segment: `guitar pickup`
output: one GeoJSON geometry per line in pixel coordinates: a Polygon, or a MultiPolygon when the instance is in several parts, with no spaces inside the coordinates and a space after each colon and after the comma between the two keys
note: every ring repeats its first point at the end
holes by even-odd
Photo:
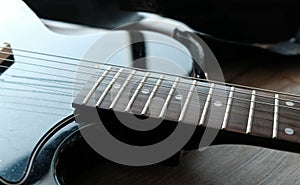
{"type": "Polygon", "coordinates": [[[1,42],[0,45],[0,75],[6,71],[14,62],[14,59],[12,50],[10,44],[5,42],[1,42]]]}

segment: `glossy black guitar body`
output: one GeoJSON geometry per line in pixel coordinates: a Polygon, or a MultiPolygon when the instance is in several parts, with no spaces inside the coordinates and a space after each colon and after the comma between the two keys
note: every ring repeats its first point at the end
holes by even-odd
{"type": "MultiPolygon", "coordinates": [[[[80,61],[63,58],[55,56],[67,56],[80,59],[91,45],[108,30],[95,31],[91,33],[71,35],[66,35],[55,33],[49,30],[31,10],[22,1],[14,0],[5,1],[0,0],[0,39],[11,44],[15,62],[0,76],[0,126],[0,184],[64,184],[68,182],[67,178],[68,174],[76,174],[76,171],[85,170],[92,162],[88,160],[96,160],[101,159],[83,141],[78,131],[78,126],[74,121],[72,103],[74,95],[73,79],[80,61]],[[37,51],[41,53],[47,53],[52,55],[43,55],[28,51],[37,51]],[[72,63],[74,65],[67,65],[62,62],[72,63]],[[63,63],[52,62],[58,60],[63,63]],[[87,161],[86,155],[90,156],[87,161]]],[[[193,70],[192,59],[185,62],[183,67],[185,71],[184,75],[191,75],[193,70]]],[[[125,62],[121,65],[132,65],[125,62]]],[[[159,16],[154,17],[159,20],[159,16]]],[[[170,68],[168,72],[172,72],[170,68]]]]}

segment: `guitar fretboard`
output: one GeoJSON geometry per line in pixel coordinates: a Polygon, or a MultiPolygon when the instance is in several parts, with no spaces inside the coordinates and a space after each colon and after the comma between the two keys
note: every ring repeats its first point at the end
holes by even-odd
{"type": "Polygon", "coordinates": [[[148,72],[126,68],[110,67],[104,67],[99,75],[94,75],[74,101],[74,107],[79,106],[84,106],[97,107],[101,109],[106,109],[138,115],[188,124],[196,124],[199,126],[215,128],[237,133],[245,134],[267,138],[272,138],[296,143],[300,143],[300,138],[298,120],[300,109],[299,99],[297,95],[292,95],[257,89],[253,89],[236,85],[231,85],[222,83],[175,76],[153,72],[148,72]]]}

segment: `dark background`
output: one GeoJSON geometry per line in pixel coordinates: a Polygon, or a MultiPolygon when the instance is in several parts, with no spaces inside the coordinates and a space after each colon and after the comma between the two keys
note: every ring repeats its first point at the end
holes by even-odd
{"type": "Polygon", "coordinates": [[[98,27],[112,28],[121,24],[140,19],[134,12],[139,10],[158,13],[164,16],[176,19],[188,24],[191,27],[197,30],[223,39],[251,43],[271,43],[288,40],[296,36],[299,29],[300,5],[300,0],[211,0],[186,0],[182,1],[174,0],[82,0],[24,0],[40,17],[44,18],[64,21],[98,27]]]}

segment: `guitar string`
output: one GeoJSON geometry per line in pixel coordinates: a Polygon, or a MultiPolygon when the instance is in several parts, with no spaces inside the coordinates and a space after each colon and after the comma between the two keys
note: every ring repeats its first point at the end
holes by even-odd
{"type": "MultiPolygon", "coordinates": [[[[74,80],[75,79],[69,76],[60,75],[51,73],[42,72],[38,71],[34,71],[25,69],[20,69],[15,67],[15,68],[12,69],[15,70],[19,71],[32,73],[37,74],[46,75],[62,78],[74,80]]],[[[8,69],[10,67],[5,66],[0,64],[0,68],[4,68],[8,69]]],[[[77,79],[75,80],[84,81],[81,79],[77,79]]],[[[72,83],[79,83],[77,82],[69,82],[72,83]]],[[[17,76],[15,75],[9,75],[12,76],[17,76]]],[[[0,74],[4,74],[6,73],[2,73],[0,74]]],[[[51,80],[49,79],[51,78],[47,79],[47,80],[51,80]]],[[[83,85],[85,84],[84,82],[83,85]]],[[[1,57],[0,59],[1,61],[1,57]]],[[[5,59],[4,61],[6,61],[5,59]]]]}
{"type": "MultiPolygon", "coordinates": [[[[90,68],[94,69],[93,67],[89,66],[80,65],[76,65],[64,62],[53,60],[45,59],[37,57],[33,57],[22,55],[18,55],[14,54],[17,56],[27,57],[28,58],[42,60],[50,62],[54,62],[63,64],[68,65],[76,66],[80,66],[88,68],[90,68]]],[[[286,95],[291,96],[300,96],[298,95],[288,93],[278,92],[277,93],[286,95]]],[[[287,99],[285,98],[279,98],[279,100],[289,101],[293,101],[299,103],[300,103],[300,101],[287,99]]],[[[56,68],[49,66],[38,65],[40,67],[46,67],[55,69],[59,70],[63,70],[65,69],[57,68],[56,68]]],[[[92,75],[90,73],[86,73],[77,71],[67,70],[67,71],[71,72],[75,72],[80,73],[92,75]]],[[[262,95],[256,95],[263,97],[273,99],[274,97],[262,95]]],[[[21,63],[31,65],[37,66],[34,64],[23,62],[18,62],[21,63]]],[[[1,58],[4,60],[10,61],[13,62],[14,60],[7,59],[1,58]]],[[[101,63],[97,63],[100,64],[106,65],[110,65],[112,64],[101,63]]],[[[270,90],[260,89],[260,91],[268,91],[270,90]]],[[[12,54],[14,53],[4,52],[3,53],[8,54],[12,54]]],[[[247,87],[243,86],[243,88],[251,89],[249,88],[251,87],[247,87]]],[[[240,86],[235,84],[234,83],[235,87],[240,86]]],[[[251,93],[243,93],[246,94],[251,95],[251,93]]],[[[210,80],[206,80],[207,83],[210,80]]],[[[119,66],[117,67],[121,67],[123,66],[119,66]]],[[[224,84],[228,84],[230,83],[226,83],[224,84]]],[[[92,62],[95,63],[97,62],[92,62]]],[[[153,72],[156,73],[158,72],[153,72]]],[[[140,75],[135,75],[138,76],[140,75]]],[[[156,77],[151,77],[154,78],[156,77]]],[[[191,79],[193,78],[188,78],[191,79]]],[[[77,60],[79,60],[78,58],[77,60]]],[[[88,62],[90,62],[89,60],[88,62]]],[[[213,82],[212,80],[211,82],[213,82]]],[[[274,92],[276,92],[275,90],[274,92]]]]}
{"type": "MultiPolygon", "coordinates": [[[[255,103],[266,104],[274,106],[275,105],[271,103],[261,102],[255,101],[255,103]]],[[[237,99],[244,101],[248,101],[249,103],[249,100],[240,98],[234,98],[237,99]]],[[[279,107],[284,107],[290,109],[292,108],[285,106],[281,106],[279,107]]],[[[54,91],[52,89],[42,88],[47,90],[54,91]]],[[[293,108],[294,110],[298,110],[298,108],[293,108]]],[[[228,97],[225,96],[220,96],[226,98],[228,97]]],[[[46,93],[48,92],[44,92],[42,93],[46,93]]],[[[187,89],[182,89],[185,90],[187,89]]],[[[153,85],[152,83],[151,85],[153,85]]]]}
{"type": "MultiPolygon", "coordinates": [[[[74,85],[74,86],[66,84],[67,83],[56,81],[46,81],[43,79],[34,78],[29,80],[34,81],[38,81],[46,83],[49,83],[47,84],[30,83],[28,82],[13,81],[5,79],[0,79],[1,82],[6,83],[16,84],[24,85],[29,84],[27,85],[32,85],[42,87],[44,86],[49,87],[48,89],[49,91],[50,89],[49,88],[57,88],[61,89],[70,90],[74,90],[78,91],[82,89],[78,86],[74,85]],[[52,84],[54,84],[59,84],[56,86],[52,84]],[[63,86],[58,86],[58,85],[62,85],[63,86]],[[51,85],[48,84],[50,83],[51,85]]],[[[66,93],[66,94],[69,92],[59,91],[55,91],[57,92],[66,93]]],[[[6,75],[4,76],[8,76],[12,77],[11,75],[6,75]]],[[[20,77],[16,77],[14,78],[18,78],[20,77]]]]}
{"type": "Polygon", "coordinates": [[[49,102],[53,103],[53,102],[62,104],[66,104],[69,105],[70,103],[66,101],[52,100],[51,99],[39,98],[31,97],[19,96],[7,94],[0,94],[0,96],[9,97],[11,98],[24,99],[24,98],[33,100],[42,101],[49,102]]]}
{"type": "MultiPolygon", "coordinates": [[[[52,74],[48,73],[38,72],[30,70],[26,70],[14,68],[16,70],[24,71],[28,72],[32,72],[40,74],[44,74],[48,75],[61,77],[71,79],[73,80],[73,78],[67,76],[52,74]]],[[[291,101],[296,103],[300,103],[300,101],[283,98],[279,98],[279,100],[286,101],[291,101]]],[[[258,97],[262,97],[267,98],[273,100],[274,100],[274,97],[270,96],[268,96],[257,94],[258,97]]],[[[236,90],[235,92],[242,93],[240,94],[252,95],[249,93],[247,93],[236,90]]],[[[38,65],[41,67],[45,67],[45,68],[49,67],[54,68],[50,66],[38,65]]],[[[0,65],[0,69],[2,67],[8,68],[7,66],[0,65]]],[[[10,61],[15,61],[13,60],[7,59],[3,59],[3,60],[10,61]]],[[[32,65],[36,66],[33,64],[27,63],[23,63],[28,65],[32,65]]],[[[77,80],[85,82],[83,79],[77,79],[77,80]]],[[[224,85],[225,91],[225,92],[229,91],[229,89],[227,90],[224,85]]],[[[179,90],[188,91],[187,89],[186,89],[181,89],[179,90]]],[[[64,69],[59,68],[55,68],[55,69],[64,70],[64,69]]],[[[165,81],[169,81],[172,82],[171,80],[165,79],[165,81]]],[[[216,87],[216,89],[220,89],[223,90],[223,88],[220,88],[216,87]]],[[[151,78],[157,79],[156,77],[148,77],[151,78]]],[[[116,72],[119,70],[110,70],[116,72]]],[[[180,83],[188,84],[189,83],[183,82],[180,83]]],[[[198,86],[200,86],[207,87],[202,85],[197,85],[198,86]]],[[[90,73],[83,73],[85,74],[89,74],[90,76],[90,73]]],[[[137,76],[141,76],[142,78],[142,75],[135,75],[137,76]]],[[[71,72],[75,72],[77,71],[73,71],[71,72]]],[[[73,83],[77,83],[79,82],[75,82],[73,83]]],[[[18,62],[20,63],[21,62],[17,61],[18,62]]],[[[67,71],[72,71],[70,70],[69,70],[67,71]]],[[[235,87],[237,86],[235,85],[234,85],[235,87]]],[[[128,72],[127,74],[129,74],[128,72]]],[[[13,76],[12,74],[11,76],[13,76]]]]}
{"type": "MultiPolygon", "coordinates": [[[[44,59],[42,58],[37,57],[33,57],[22,55],[15,54],[14,55],[18,56],[25,57],[33,59],[43,60],[45,61],[58,63],[63,64],[70,65],[74,66],[74,64],[72,64],[55,60],[44,59]]],[[[269,90],[263,89],[259,89],[262,91],[269,91],[276,92],[282,94],[291,96],[295,96],[300,97],[299,95],[297,95],[289,93],[280,92],[269,90]]],[[[86,60],[82,60],[89,63],[108,65],[114,66],[121,67],[123,66],[121,66],[115,65],[92,61],[86,60]]],[[[59,56],[48,54],[36,52],[32,52],[33,53],[46,55],[56,57],[60,57],[62,56],[59,56]]],[[[75,65],[75,66],[79,66],[87,68],[91,68],[94,69],[93,67],[89,66],[79,65],[75,65]]],[[[269,96],[257,95],[258,96],[269,98],[273,99],[274,97],[269,96]]],[[[67,57],[63,57],[61,58],[65,58],[75,60],[81,60],[79,59],[67,57]]],[[[293,100],[278,98],[281,100],[291,101],[295,101],[295,102],[297,101],[293,100]]],[[[30,52],[32,51],[27,51],[18,49],[14,49],[14,50],[18,50],[24,52],[30,52]]],[[[249,87],[243,86],[243,88],[251,89],[251,90],[255,88],[252,88],[252,89],[249,87]]],[[[4,52],[4,53],[9,54],[13,54],[13,53],[4,52]]],[[[191,79],[193,78],[185,77],[180,77],[183,78],[187,78],[191,79]]],[[[74,71],[73,72],[81,73],[82,72],[74,71]]],[[[235,84],[234,83],[235,87],[240,86],[235,84]]],[[[250,95],[252,94],[250,93],[244,93],[250,95]]],[[[49,67],[47,66],[40,66],[43,67],[49,67]]],[[[210,80],[208,80],[204,81],[207,82],[210,80]]],[[[57,70],[61,70],[60,68],[57,70]]],[[[175,75],[171,74],[169,75],[173,75],[173,76],[175,75]]],[[[221,82],[217,82],[215,83],[219,83],[221,82]]],[[[224,84],[228,84],[230,83],[226,83],[224,84]]],[[[296,103],[300,103],[300,100],[299,102],[296,103]]],[[[50,68],[52,67],[50,66],[49,66],[50,68]]],[[[141,69],[140,69],[141,71],[143,70],[141,69]]],[[[211,82],[215,82],[213,81],[211,81],[211,82]]],[[[7,48],[9,47],[4,47],[7,48]]],[[[13,61],[12,59],[11,61],[13,61]]],[[[33,65],[32,63],[31,65],[33,65]]],[[[128,66],[127,68],[129,68],[128,66]]],[[[155,73],[157,73],[156,71],[155,73]]],[[[139,76],[138,74],[137,76],[139,76]]]]}
{"type": "Polygon", "coordinates": [[[42,87],[41,88],[39,84],[27,83],[22,83],[10,81],[5,81],[1,80],[2,83],[7,83],[16,85],[20,85],[29,87],[33,88],[37,88],[37,86],[39,86],[38,90],[20,89],[8,87],[2,87],[0,88],[4,90],[17,91],[30,92],[34,92],[43,94],[52,95],[58,95],[63,96],[72,97],[72,94],[68,93],[64,91],[56,90],[48,88],[42,87]],[[45,91],[39,91],[41,90],[47,90],[45,91]],[[50,91],[52,92],[47,92],[50,91]]]}
{"type": "MultiPolygon", "coordinates": [[[[16,108],[2,107],[0,105],[0,109],[4,109],[21,111],[39,113],[53,115],[61,116],[65,116],[64,114],[50,113],[49,112],[35,111],[23,109],[16,108]]],[[[261,112],[266,113],[266,112],[270,114],[272,118],[270,119],[269,119],[264,116],[265,117],[258,116],[254,117],[265,121],[273,121],[273,116],[274,112],[265,111],[260,109],[255,109],[256,112],[261,112]]],[[[56,109],[57,107],[46,106],[42,106],[34,104],[26,104],[22,103],[22,105],[27,105],[32,106],[49,108],[56,109]]],[[[222,113],[222,115],[225,115],[225,109],[223,110],[216,110],[210,107],[209,106],[208,111],[213,109],[214,113],[222,113]]],[[[230,115],[241,115],[240,111],[235,112],[231,110],[230,115]]],[[[292,118],[284,115],[280,116],[283,118],[293,119],[297,121],[300,121],[299,119],[292,118]]],[[[201,110],[200,106],[196,106],[192,104],[192,106],[190,103],[189,108],[197,108],[200,110],[201,110]]],[[[14,102],[8,101],[4,102],[2,101],[3,103],[7,103],[20,104],[19,102],[14,102]]],[[[235,108],[239,107],[244,109],[249,110],[249,107],[237,106],[235,106],[235,108]]],[[[123,99],[120,99],[119,103],[120,102],[124,104],[128,103],[128,101],[124,102],[123,99]]],[[[61,110],[71,111],[70,110],[72,109],[67,109],[61,108],[61,110]]],[[[209,117],[213,119],[217,118],[220,119],[217,117],[215,116],[209,117]]],[[[176,103],[177,102],[172,101],[172,103],[176,103]]],[[[219,118],[222,120],[223,120],[223,117],[219,118]]],[[[204,101],[206,100],[202,99],[203,102],[206,102],[204,101]]],[[[247,114],[244,115],[248,118],[247,114]]],[[[177,105],[182,105],[177,103],[177,105]]],[[[226,103],[225,105],[227,105],[226,103]]],[[[247,112],[248,114],[248,111],[247,112]]]]}
{"type": "MultiPolygon", "coordinates": [[[[256,109],[256,111],[263,112],[267,112],[271,114],[273,114],[273,112],[266,111],[262,110],[256,109]]],[[[249,110],[249,107],[239,106],[235,106],[238,107],[239,107],[249,110]]],[[[245,101],[245,99],[241,98],[235,98],[240,100],[242,101],[245,101]]],[[[198,91],[196,92],[198,93],[200,93],[206,95],[208,94],[198,91]]],[[[260,102],[256,102],[258,103],[265,104],[261,102],[260,102]]],[[[272,120],[269,119],[264,119],[270,121],[272,120]]],[[[204,101],[206,100],[202,99],[200,100],[204,101]]],[[[153,86],[153,84],[149,84],[152,86],[153,86]]],[[[159,93],[165,95],[167,94],[159,93]]],[[[44,92],[42,93],[46,93],[48,92],[44,92]]],[[[169,86],[168,89],[170,88],[169,86]]],[[[217,96],[219,95],[214,95],[217,96]]],[[[107,83],[106,85],[108,85],[107,83]]],[[[223,95],[222,97],[224,97],[223,95]]],[[[13,103],[15,103],[14,101],[13,103]]],[[[272,105],[271,103],[270,105],[272,105]]],[[[54,106],[53,108],[55,108],[54,106]]]]}
{"type": "MultiPolygon", "coordinates": [[[[217,83],[222,85],[225,84],[229,85],[233,85],[236,87],[241,87],[246,89],[255,90],[259,90],[265,92],[273,93],[278,94],[295,97],[299,98],[300,96],[300,95],[272,90],[258,88],[254,87],[250,87],[236,84],[228,83],[223,83],[218,81],[210,80],[196,79],[198,78],[192,77],[183,76],[172,74],[159,72],[155,71],[151,71],[142,69],[138,69],[141,71],[146,72],[151,72],[159,74],[165,74],[171,76],[179,77],[191,80],[195,80],[207,82],[217,83]]],[[[125,66],[121,66],[113,64],[108,64],[106,63],[89,60],[85,60],[71,57],[51,54],[33,51],[25,50],[17,48],[6,47],[2,47],[2,48],[15,50],[27,53],[31,53],[41,55],[59,58],[67,59],[69,60],[82,61],[99,65],[100,64],[104,65],[108,65],[116,67],[123,67],[125,66]]],[[[48,60],[50,61],[58,63],[61,63],[61,61],[53,60],[48,60]]],[[[38,57],[36,59],[43,60],[47,60],[49,59],[39,58],[38,57]]],[[[5,52],[5,53],[14,55],[14,53],[10,52],[5,52]]],[[[135,69],[137,68],[130,67],[126,67],[128,69],[135,69]]],[[[78,66],[70,63],[66,65],[69,65],[78,66]]],[[[269,97],[272,98],[274,97],[269,97]]]]}
{"type": "MultiPolygon", "coordinates": [[[[241,99],[237,98],[236,99],[248,101],[245,99],[243,99],[239,98],[241,99]]],[[[256,102],[258,103],[262,103],[263,105],[263,102],[256,102]]],[[[224,98],[226,98],[225,95],[224,98]]],[[[108,85],[107,83],[106,85],[108,85]]],[[[50,90],[52,90],[51,88],[50,90]]],[[[183,90],[185,90],[184,88],[183,90]]],[[[272,103],[271,105],[273,105],[272,103]]],[[[152,85],[152,84],[151,83],[151,85],[152,85]]],[[[169,87],[168,86],[168,88],[169,88],[169,87]]],[[[198,92],[199,94],[199,91],[198,92]]],[[[200,91],[200,93],[201,93],[201,92],[200,91]]],[[[203,94],[203,93],[202,92],[202,94],[203,94]]],[[[204,94],[205,94],[205,93],[204,92],[204,94]]]]}
{"type": "MultiPolygon", "coordinates": [[[[198,94],[201,94],[206,96],[209,94],[204,93],[206,92],[197,91],[198,94]]],[[[247,99],[240,98],[236,98],[236,100],[244,101],[247,99]]],[[[157,95],[168,95],[166,94],[157,92],[157,95]]],[[[201,98],[198,99],[204,101],[206,100],[205,96],[204,98],[201,99],[201,98]]],[[[247,107],[241,106],[236,106],[239,107],[247,109],[247,107]]],[[[104,83],[101,85],[105,85],[105,86],[109,84],[110,83],[104,83]]],[[[259,104],[265,104],[262,102],[256,102],[259,104]]],[[[165,89],[167,90],[171,87],[167,87],[165,89]]],[[[173,96],[176,94],[174,93],[170,94],[173,96]]],[[[68,104],[68,102],[64,102],[62,103],[68,104]]],[[[5,95],[1,95],[0,93],[0,96],[7,96],[5,95]]],[[[215,94],[217,95],[213,95],[216,96],[221,96],[219,95],[215,94]]],[[[51,100],[47,100],[50,102],[51,102],[51,100]]],[[[258,108],[257,111],[260,111],[258,108]]],[[[19,97],[22,98],[24,97],[19,97]]],[[[58,102],[61,103],[63,102],[58,102]]],[[[22,89],[21,91],[23,91],[22,89]]],[[[57,95],[56,93],[55,95],[57,95]]],[[[36,100],[38,100],[37,98],[36,100]]],[[[54,106],[53,108],[55,108],[54,106]]]]}
{"type": "MultiPolygon", "coordinates": [[[[249,110],[249,107],[246,107],[237,105],[236,107],[244,108],[245,109],[249,110]]],[[[197,91],[198,94],[203,94],[207,96],[207,95],[209,95],[204,92],[197,91]]],[[[206,101],[204,100],[206,100],[205,96],[204,98],[199,98],[198,100],[206,101]]],[[[237,100],[241,101],[245,101],[244,100],[243,98],[237,98],[237,100]]],[[[157,93],[159,96],[159,94],[163,95],[167,95],[162,93],[157,93]]],[[[260,104],[264,104],[265,103],[259,102],[256,103],[260,104]]],[[[262,111],[264,110],[256,109],[256,111],[262,111]]],[[[174,93],[170,95],[174,96],[176,94],[174,93]]],[[[69,102],[63,102],[63,103],[67,104],[69,102]]],[[[50,102],[51,102],[51,100],[47,100],[50,102]]],[[[1,96],[6,96],[4,95],[0,95],[1,96]]],[[[217,95],[212,95],[215,96],[219,96],[217,95]]],[[[269,112],[267,113],[271,113],[273,112],[269,112]]],[[[105,84],[108,85],[108,84],[109,83],[105,84]]],[[[24,97],[19,97],[22,98],[24,97]]],[[[22,89],[21,91],[23,91],[22,89]]],[[[57,95],[56,93],[55,95],[57,95]]],[[[59,103],[61,103],[60,101],[59,103]]],[[[227,105],[226,103],[225,105],[227,105]]],[[[55,108],[54,106],[53,108],[55,108]]]]}
{"type": "MultiPolygon", "coordinates": [[[[41,66],[44,67],[49,67],[47,66],[41,66]]],[[[27,57],[25,56],[21,55],[24,57],[27,57]]],[[[38,58],[41,60],[43,59],[38,58]]],[[[187,89],[182,89],[185,90],[187,89]]],[[[33,58],[32,56],[31,58],[33,58]]],[[[57,69],[56,67],[55,69],[57,69]]],[[[290,108],[289,106],[288,108],[290,108]]],[[[274,104],[273,103],[273,105],[274,105],[274,104]]]]}
{"type": "MultiPolygon", "coordinates": [[[[265,102],[264,101],[260,102],[259,101],[255,101],[255,103],[265,104],[274,106],[274,104],[265,102]]],[[[299,110],[298,108],[290,107],[282,105],[279,105],[279,107],[283,107],[285,108],[299,110]]],[[[237,99],[250,102],[250,100],[246,99],[238,98],[234,97],[234,99],[237,99]]],[[[42,89],[53,91],[53,89],[45,88],[42,89]]],[[[189,91],[187,89],[183,89],[181,88],[181,90],[185,91],[189,91]]],[[[227,91],[225,87],[225,90],[222,88],[218,88],[225,91],[226,92],[227,91]]],[[[242,93],[244,92],[236,91],[234,92],[237,93],[242,93]]],[[[56,92],[66,93],[68,92],[63,92],[55,90],[57,91],[56,92]]],[[[266,97],[264,96],[257,94],[257,96],[266,97]]],[[[74,89],[74,86],[70,87],[70,88],[74,89]]],[[[225,96],[220,96],[226,98],[228,97],[225,96]]],[[[45,73],[48,75],[52,75],[53,74],[49,74],[45,73]]],[[[76,90],[78,90],[82,87],[80,87],[76,90]]],[[[251,94],[245,93],[243,93],[249,95],[251,94]]],[[[153,77],[151,78],[158,79],[154,77],[153,77]]],[[[274,100],[274,97],[271,99],[274,100]]],[[[46,67],[48,66],[44,66],[42,67],[46,67]]],[[[44,79],[42,80],[46,80],[48,79],[44,79]]],[[[12,82],[10,83],[14,83],[16,82],[12,82]]],[[[197,85],[197,86],[201,86],[201,85],[197,85]]],[[[203,86],[202,84],[203,87],[207,87],[205,86],[203,86]]],[[[72,78],[68,77],[69,78],[71,79],[72,78]]],[[[67,79],[67,76],[65,76],[66,77],[67,79]]],[[[57,83],[59,82],[54,82],[57,83]]],[[[179,89],[180,89],[180,88],[176,88],[179,89]]],[[[294,100],[289,100],[292,101],[294,100]]],[[[33,72],[32,70],[31,72],[33,72]]],[[[12,74],[11,76],[13,76],[12,74]]],[[[19,77],[21,77],[20,75],[19,77]]],[[[168,81],[167,79],[166,81],[168,81]]],[[[151,85],[153,85],[152,83],[151,85]]],[[[296,102],[295,100],[294,102],[296,102]]]]}
{"type": "MultiPolygon", "coordinates": [[[[273,112],[261,110],[260,109],[256,109],[256,111],[261,112],[267,112],[271,114],[273,114],[273,112]]],[[[239,106],[235,106],[238,107],[242,108],[248,110],[249,110],[249,107],[239,106]]],[[[206,95],[208,94],[199,91],[195,91],[195,92],[200,93],[206,95]]],[[[245,99],[241,98],[235,98],[240,100],[242,101],[245,101],[245,99]]],[[[263,102],[255,102],[257,103],[264,104],[263,102]]],[[[165,95],[167,94],[160,93],[156,93],[159,94],[165,95]]],[[[214,96],[221,96],[216,94],[215,94],[214,96]]],[[[207,99],[202,99],[200,100],[204,101],[207,99]]],[[[272,121],[269,119],[264,119],[267,120],[272,121]]],[[[153,86],[153,84],[149,84],[152,86],[153,86]]],[[[167,87],[168,90],[170,87],[167,87]]],[[[11,103],[15,103],[17,102],[13,102],[11,103]]],[[[108,85],[108,84],[109,83],[105,84],[108,85]]],[[[176,94],[171,94],[174,95],[176,94]]],[[[56,107],[51,107],[54,108],[56,107]]],[[[46,91],[45,93],[47,93],[46,91]]],[[[224,97],[223,95],[222,97],[224,97]]],[[[51,101],[50,99],[49,101],[51,101]]],[[[66,101],[65,103],[67,103],[66,101]]],[[[225,105],[227,105],[226,103],[225,105]]],[[[270,105],[272,105],[271,103],[270,105]]],[[[198,106],[197,108],[199,108],[198,106]]]]}
{"type": "MultiPolygon", "coordinates": [[[[55,92],[66,93],[66,95],[71,95],[67,92],[60,91],[47,88],[41,87],[42,89],[47,90],[53,91],[55,92]]],[[[81,90],[82,87],[74,86],[70,86],[69,89],[73,90],[73,94],[75,89],[78,91],[81,90]],[[74,88],[78,88],[76,89],[74,88]]],[[[255,101],[255,103],[264,104],[274,106],[275,104],[262,101],[255,101]]],[[[252,101],[244,98],[233,97],[233,99],[239,100],[247,102],[251,102],[252,101]]],[[[279,105],[279,107],[282,107],[291,109],[300,110],[300,108],[290,107],[282,105],[279,105]]],[[[114,79],[114,75],[107,75],[106,79],[112,77],[110,80],[114,79]]],[[[2,80],[3,82],[10,83],[19,83],[21,82],[17,82],[7,81],[2,80]]],[[[177,87],[178,90],[189,91],[189,90],[182,88],[177,87]]],[[[48,79],[42,79],[36,78],[38,79],[32,79],[35,80],[44,81],[48,79]]],[[[219,88],[219,90],[223,90],[225,92],[229,92],[224,88],[219,88]]],[[[227,98],[227,96],[218,95],[214,95],[220,97],[227,98]]],[[[153,83],[151,83],[145,82],[144,84],[151,85],[152,87],[153,83]]],[[[163,87],[170,88],[170,86],[161,85],[160,87],[163,87]]],[[[62,83],[54,81],[55,83],[64,85],[67,86],[63,83],[62,83]]],[[[158,94],[167,95],[167,93],[165,94],[157,92],[158,94]]],[[[56,87],[54,88],[63,88],[60,86],[56,87]]],[[[240,93],[242,92],[235,91],[235,93],[240,93]]],[[[109,85],[105,83],[103,83],[101,84],[107,85],[109,85]]],[[[203,94],[199,91],[196,92],[202,94],[203,94]]],[[[34,84],[27,84],[29,85],[36,85],[34,84]]],[[[42,86],[39,84],[35,84],[40,86],[42,86]]],[[[10,75],[8,76],[12,76],[14,75],[10,75]]],[[[23,76],[19,76],[17,77],[21,77],[23,76]]],[[[202,87],[206,87],[208,86],[204,86],[202,87]]],[[[48,85],[44,85],[47,86],[48,88],[48,85]]],[[[25,85],[27,85],[26,84],[22,84],[25,85]]],[[[204,94],[204,95],[208,95],[206,94],[204,94]]],[[[66,88],[65,86],[64,88],[66,88]]],[[[273,98],[272,100],[274,100],[273,98]]]]}
{"type": "MultiPolygon", "coordinates": [[[[197,106],[191,105],[188,107],[193,108],[199,108],[200,111],[200,106],[197,106]]],[[[243,108],[247,110],[249,110],[249,107],[237,106],[235,107],[238,107],[243,108]]],[[[266,119],[263,117],[264,118],[260,117],[256,117],[259,118],[269,121],[272,121],[272,119],[266,119]]],[[[258,109],[254,110],[260,112],[266,112],[266,111],[258,109]]],[[[33,111],[21,109],[16,109],[19,110],[30,112],[31,112],[33,111]]],[[[36,104],[31,104],[32,107],[33,106],[42,107],[44,106],[34,105],[36,104]]],[[[20,103],[12,102],[7,101],[7,103],[13,103],[18,104],[20,103]]],[[[51,108],[55,109],[57,107],[51,107],[47,106],[46,108],[51,108]]],[[[218,110],[215,112],[219,112],[224,113],[224,112],[218,110]]],[[[269,112],[269,110],[268,113],[271,113],[269,114],[273,115],[273,112],[269,112]]],[[[11,108],[3,107],[6,109],[13,109],[11,108]]],[[[124,99],[120,99],[120,102],[124,102],[122,101],[124,99]]],[[[50,113],[56,115],[61,115],[59,114],[58,114],[50,113]]],[[[44,113],[45,115],[45,112],[37,112],[40,113],[44,113]]],[[[231,112],[231,114],[236,114],[233,112],[231,112]]],[[[205,99],[202,99],[202,101],[205,101],[205,99]]],[[[70,109],[66,109],[64,110],[68,110],[70,109]]],[[[4,103],[6,102],[1,101],[4,103]]],[[[127,102],[127,101],[125,102],[126,104],[127,102]]],[[[22,105],[24,105],[23,102],[22,105]]],[[[4,108],[2,107],[0,107],[0,108],[4,108]]],[[[29,105],[30,105],[30,104],[26,104],[29,105]]],[[[63,116],[62,114],[61,116],[63,116]]]]}
{"type": "Polygon", "coordinates": [[[33,113],[43,114],[48,115],[60,116],[64,117],[67,115],[63,114],[60,114],[48,112],[45,112],[34,110],[35,111],[23,109],[17,108],[13,107],[15,108],[12,108],[0,106],[0,109],[4,109],[18,111],[33,113]]]}
{"type": "MultiPolygon", "coordinates": [[[[198,93],[196,94],[201,94],[206,96],[209,95],[204,92],[198,91],[194,91],[198,93]]],[[[165,88],[165,90],[167,90],[171,88],[171,86],[166,86],[164,87],[160,86],[160,88],[165,88]]],[[[241,101],[245,101],[248,99],[240,98],[234,98],[237,100],[241,101]]],[[[158,92],[155,94],[160,95],[169,95],[166,93],[162,93],[158,92]]],[[[27,85],[31,87],[29,82],[25,84],[17,84],[20,85],[27,85]]],[[[223,96],[216,94],[214,94],[214,96],[221,97],[225,97],[227,96],[223,96]]],[[[256,103],[261,104],[266,104],[265,102],[261,102],[257,101],[256,103]]],[[[101,83],[101,85],[105,85],[105,86],[109,84],[110,83],[101,83]]],[[[199,100],[206,100],[206,97],[204,97],[204,99],[199,98],[201,99],[199,100]]],[[[170,94],[173,96],[176,94],[174,93],[170,94]]],[[[17,90],[24,91],[23,89],[19,89],[17,90]]],[[[153,86],[153,84],[149,84],[149,86],[153,86]]],[[[46,92],[38,92],[41,93],[48,93],[46,92]]],[[[274,104],[268,104],[272,106],[274,104]]],[[[53,90],[51,89],[45,89],[48,90],[53,90]]],[[[53,94],[56,95],[61,95],[59,94],[53,94]]],[[[4,95],[0,95],[1,96],[6,96],[4,95]]],[[[13,82],[9,82],[7,83],[11,83],[13,82]]],[[[31,85],[35,85],[33,84],[31,84],[31,85]]],[[[30,89],[29,92],[31,92],[30,89]]],[[[5,89],[7,88],[2,88],[5,89]]],[[[51,101],[50,99],[49,101],[51,101]]],[[[65,103],[67,103],[66,101],[65,103]]]]}

